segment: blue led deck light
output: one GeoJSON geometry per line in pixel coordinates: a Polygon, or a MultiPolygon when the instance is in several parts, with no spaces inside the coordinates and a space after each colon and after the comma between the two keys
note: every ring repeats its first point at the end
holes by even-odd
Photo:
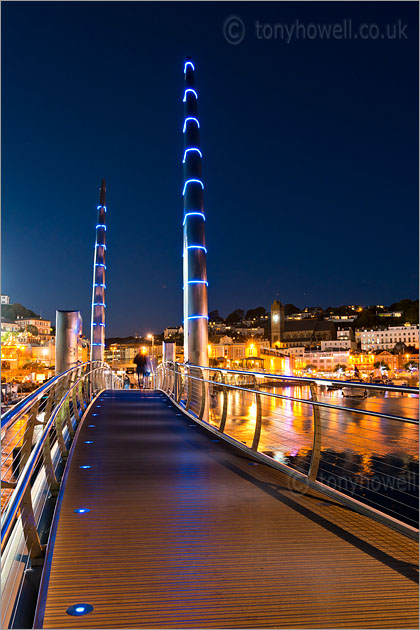
{"type": "Polygon", "coordinates": [[[186,219],[190,216],[197,215],[202,217],[205,222],[205,217],[204,213],[200,212],[189,212],[185,214],[184,217],[183,225],[185,225],[186,221],[186,219]]]}
{"type": "Polygon", "coordinates": [[[187,148],[184,152],[183,163],[185,163],[186,159],[187,153],[192,152],[197,152],[200,156],[202,159],[202,153],[199,148],[194,147],[190,147],[192,148],[187,148]]]}
{"type": "Polygon", "coordinates": [[[184,74],[186,73],[188,65],[189,66],[191,66],[192,70],[195,70],[194,64],[190,61],[186,61],[188,62],[185,62],[184,69],[184,74]]]}
{"type": "Polygon", "coordinates": [[[106,304],[104,303],[93,303],[93,306],[101,306],[106,307],[106,304]]]}
{"type": "Polygon", "coordinates": [[[188,320],[194,319],[198,319],[203,318],[208,320],[209,319],[208,316],[204,315],[195,315],[187,317],[188,320]]]}
{"type": "Polygon", "coordinates": [[[91,424],[87,426],[89,427],[87,428],[93,428],[97,425],[93,424],[91,424]]]}
{"type": "Polygon", "coordinates": [[[97,242],[96,247],[103,247],[106,251],[106,245],[104,244],[98,243],[97,242]]]}
{"type": "Polygon", "coordinates": [[[182,195],[184,196],[187,188],[188,184],[194,183],[198,183],[200,184],[202,189],[204,190],[204,185],[202,181],[198,179],[189,179],[185,181],[185,182],[182,195]]]}
{"type": "Polygon", "coordinates": [[[96,266],[104,267],[106,270],[106,265],[102,263],[95,263],[95,267],[96,266]]]}
{"type": "Polygon", "coordinates": [[[90,440],[88,440],[83,443],[87,444],[91,444],[94,442],[90,440]]]}
{"type": "Polygon", "coordinates": [[[206,284],[204,285],[208,286],[208,282],[204,280],[190,280],[186,282],[189,284],[206,284]]]}
{"type": "Polygon", "coordinates": [[[187,122],[192,121],[193,121],[196,123],[198,128],[200,128],[200,125],[198,119],[194,117],[187,117],[184,122],[183,131],[183,133],[185,133],[187,124],[187,122]]]}
{"type": "Polygon", "coordinates": [[[195,97],[197,99],[198,99],[198,95],[196,91],[195,90],[191,88],[187,88],[184,93],[183,101],[184,103],[187,102],[187,94],[191,92],[195,97]]]}
{"type": "Polygon", "coordinates": [[[83,603],[79,603],[71,606],[67,608],[66,612],[68,615],[75,616],[81,616],[89,613],[93,611],[94,609],[92,605],[83,603]]]}
{"type": "Polygon", "coordinates": [[[104,228],[105,232],[106,230],[107,229],[105,224],[98,224],[97,226],[96,224],[96,229],[99,228],[104,228]]]}
{"type": "Polygon", "coordinates": [[[106,205],[100,206],[102,205],[98,205],[97,208],[97,210],[100,210],[102,207],[106,212],[107,208],[106,205]]]}
{"type": "Polygon", "coordinates": [[[82,465],[78,467],[81,469],[89,469],[92,467],[89,465],[82,465]]]}
{"type": "MultiPolygon", "coordinates": [[[[106,288],[106,285],[102,283],[95,283],[94,286],[106,288]]],[[[103,325],[105,325],[104,323],[103,325]]]]}
{"type": "Polygon", "coordinates": [[[90,509],[86,508],[79,508],[74,510],[75,513],[81,514],[90,512],[90,509]]]}

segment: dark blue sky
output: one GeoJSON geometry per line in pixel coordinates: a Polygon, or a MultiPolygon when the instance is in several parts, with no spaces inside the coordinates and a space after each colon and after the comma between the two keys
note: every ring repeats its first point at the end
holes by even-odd
{"type": "Polygon", "coordinates": [[[270,3],[2,2],[2,185],[3,264],[2,289],[11,299],[54,319],[55,309],[82,309],[85,334],[89,325],[96,210],[100,180],[106,177],[108,190],[107,271],[107,336],[159,331],[182,321],[182,107],[184,55],[191,54],[196,64],[205,195],[210,310],[217,308],[225,315],[235,308],[268,307],[275,297],[300,306],[309,305],[390,303],[404,297],[418,297],[418,3],[270,3]],[[408,24],[401,39],[277,41],[257,38],[254,23],[333,23],[351,17],[354,29],[362,23],[377,24],[382,33],[388,24],[408,24]],[[247,30],[243,43],[233,46],[225,41],[221,25],[231,13],[240,16],[247,30]]]}

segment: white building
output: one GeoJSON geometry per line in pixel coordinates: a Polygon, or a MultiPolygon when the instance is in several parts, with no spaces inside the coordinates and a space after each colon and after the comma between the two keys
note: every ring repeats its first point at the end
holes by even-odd
{"type": "Polygon", "coordinates": [[[1,332],[14,332],[18,331],[19,327],[16,323],[3,317],[1,317],[1,332]]]}
{"type": "Polygon", "coordinates": [[[353,330],[350,328],[340,328],[340,326],[337,330],[337,340],[321,340],[321,351],[325,351],[344,350],[355,350],[357,347],[357,343],[356,343],[353,330]]]}
{"type": "Polygon", "coordinates": [[[329,340],[321,341],[321,351],[345,350],[356,349],[356,342],[353,342],[349,339],[338,339],[336,340],[329,340]]]}
{"type": "Polygon", "coordinates": [[[319,370],[326,372],[332,372],[337,364],[348,366],[347,365],[349,361],[350,354],[350,350],[340,350],[332,352],[305,352],[303,359],[299,359],[301,364],[303,362],[302,368],[306,365],[312,365],[319,370]]]}
{"type": "Polygon", "coordinates": [[[331,316],[324,318],[328,321],[341,322],[348,322],[348,323],[352,322],[356,319],[357,315],[356,314],[354,315],[329,315],[331,316]]]}
{"type": "Polygon", "coordinates": [[[39,337],[51,337],[51,321],[40,318],[34,317],[25,318],[21,317],[22,318],[18,318],[15,322],[20,328],[24,329],[29,325],[37,327],[38,332],[39,337]]]}
{"type": "Polygon", "coordinates": [[[7,295],[1,294],[1,305],[9,305],[10,303],[10,297],[7,295]]]}
{"type": "Polygon", "coordinates": [[[164,331],[164,339],[167,339],[171,337],[183,334],[184,330],[182,325],[178,327],[167,327],[164,331]]]}
{"type": "Polygon", "coordinates": [[[391,326],[386,329],[378,330],[366,330],[360,329],[356,330],[356,341],[360,341],[362,351],[380,350],[392,350],[397,342],[402,342],[408,346],[414,346],[417,350],[419,347],[419,325],[405,325],[403,326],[391,326]]]}

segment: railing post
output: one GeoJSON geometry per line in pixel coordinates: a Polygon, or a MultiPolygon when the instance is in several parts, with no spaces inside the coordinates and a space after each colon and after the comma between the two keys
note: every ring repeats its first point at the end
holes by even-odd
{"type": "Polygon", "coordinates": [[[165,361],[163,369],[163,385],[162,389],[166,392],[167,392],[168,384],[168,371],[167,364],[165,361]]]}
{"type": "Polygon", "coordinates": [[[179,369],[179,364],[175,363],[174,366],[175,389],[175,400],[178,404],[179,403],[181,398],[182,392],[182,378],[181,373],[179,369]]]}
{"type": "MultiPolygon", "coordinates": [[[[21,510],[22,525],[26,544],[31,560],[35,560],[38,558],[42,558],[44,554],[44,550],[41,544],[37,529],[37,526],[33,509],[30,484],[29,483],[22,497],[21,510]]],[[[21,452],[20,467],[24,468],[31,454],[34,429],[37,424],[44,424],[38,422],[37,418],[39,406],[39,400],[31,410],[26,427],[21,452]]]]}
{"type": "Polygon", "coordinates": [[[63,426],[66,422],[70,438],[73,438],[74,434],[75,433],[71,422],[71,418],[69,406],[69,400],[67,399],[63,404],[63,406],[60,411],[56,416],[55,421],[55,425],[58,445],[62,459],[67,459],[68,455],[68,451],[66,447],[63,435],[63,426]]]}
{"type": "Polygon", "coordinates": [[[223,396],[223,404],[220,424],[219,427],[219,432],[224,432],[225,427],[226,423],[228,403],[228,399],[229,389],[226,385],[222,372],[220,372],[220,376],[221,380],[223,396]]]}
{"type": "MultiPolygon", "coordinates": [[[[43,458],[46,476],[49,484],[52,496],[56,496],[58,493],[59,484],[58,484],[53,465],[51,454],[50,436],[48,434],[43,446],[43,458]]],[[[44,416],[43,427],[46,426],[50,418],[53,405],[55,406],[55,396],[58,386],[54,386],[48,397],[44,416]]]]}
{"type": "Polygon", "coordinates": [[[22,497],[21,506],[21,512],[22,524],[26,546],[33,566],[38,563],[41,563],[44,556],[44,548],[41,544],[37,528],[37,525],[33,509],[30,484],[29,483],[22,497]]]}
{"type": "Polygon", "coordinates": [[[208,391],[208,387],[206,387],[207,383],[204,382],[204,376],[203,371],[200,367],[198,370],[198,374],[201,375],[202,380],[201,383],[201,401],[199,415],[199,420],[203,419],[204,414],[206,406],[206,392],[208,391]]]}
{"type": "Polygon", "coordinates": [[[177,402],[179,402],[178,396],[179,386],[179,377],[177,369],[177,365],[178,364],[174,363],[174,400],[177,402]]]}
{"type": "Polygon", "coordinates": [[[192,380],[190,377],[190,368],[184,367],[184,372],[185,376],[187,379],[187,393],[186,408],[185,406],[187,412],[188,411],[191,404],[192,394],[192,380]]]}
{"type": "MultiPolygon", "coordinates": [[[[313,443],[311,459],[308,477],[311,481],[315,481],[317,477],[320,460],[321,450],[321,427],[320,410],[317,405],[312,405],[313,415],[313,443]]],[[[313,402],[317,402],[317,389],[315,383],[311,383],[310,386],[311,398],[313,402]]]]}
{"type": "Polygon", "coordinates": [[[256,402],[256,419],[255,430],[251,449],[257,452],[261,433],[262,416],[261,403],[261,394],[256,392],[255,396],[256,402]]]}

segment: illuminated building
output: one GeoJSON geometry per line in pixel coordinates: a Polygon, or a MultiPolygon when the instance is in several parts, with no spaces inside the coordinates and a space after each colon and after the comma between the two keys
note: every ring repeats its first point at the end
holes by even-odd
{"type": "Polygon", "coordinates": [[[374,365],[376,358],[374,354],[366,353],[360,354],[354,354],[349,356],[349,360],[348,365],[352,368],[357,367],[361,371],[371,371],[374,369],[374,365]]]}
{"type": "Polygon", "coordinates": [[[1,331],[2,333],[11,332],[16,332],[19,330],[19,326],[16,322],[6,319],[8,318],[1,317],[1,331]]]}
{"type": "Polygon", "coordinates": [[[105,263],[106,239],[106,189],[105,180],[102,180],[100,190],[100,198],[98,208],[98,219],[96,227],[96,233],[94,257],[93,280],[92,300],[91,323],[91,360],[104,361],[105,335],[105,272],[106,268],[105,263]]]}
{"type": "Polygon", "coordinates": [[[25,318],[23,317],[19,318],[19,317],[14,321],[20,328],[25,329],[29,326],[33,326],[37,328],[38,332],[36,336],[42,339],[49,339],[52,337],[51,332],[51,321],[36,317],[29,317],[25,318]]]}
{"type": "Polygon", "coordinates": [[[206,256],[207,252],[205,240],[205,220],[203,196],[204,185],[202,181],[201,166],[202,154],[200,148],[198,109],[197,103],[198,95],[195,89],[194,66],[192,59],[188,57],[184,66],[185,89],[183,98],[184,106],[184,122],[183,126],[184,146],[183,162],[184,174],[183,196],[184,200],[183,241],[184,339],[184,359],[192,364],[206,366],[208,362],[207,346],[208,342],[208,313],[206,256]]]}
{"type": "Polygon", "coordinates": [[[413,346],[418,349],[419,347],[419,325],[406,325],[402,326],[391,326],[385,329],[379,330],[370,329],[370,330],[356,329],[356,341],[360,341],[362,351],[378,350],[392,350],[396,343],[402,342],[408,346],[413,346]]]}
{"type": "MultiPolygon", "coordinates": [[[[401,358],[399,357],[404,357],[404,355],[398,355],[392,354],[387,351],[383,351],[375,354],[375,362],[379,362],[387,365],[391,371],[392,371],[402,368],[401,362],[401,358]]],[[[404,361],[405,363],[405,358],[404,361]]]]}
{"type": "Polygon", "coordinates": [[[277,344],[281,344],[283,340],[284,327],[285,323],[284,307],[282,303],[278,300],[274,300],[271,309],[271,343],[273,346],[277,344]]]}
{"type": "Polygon", "coordinates": [[[246,342],[236,343],[230,337],[226,336],[220,339],[219,343],[208,343],[208,355],[211,365],[222,367],[230,367],[236,369],[249,369],[251,365],[257,366],[263,370],[266,361],[262,355],[265,350],[269,349],[269,342],[265,340],[253,340],[246,342]],[[254,359],[254,364],[251,363],[254,359]]]}
{"type": "Polygon", "coordinates": [[[337,350],[339,351],[321,352],[305,352],[303,356],[297,357],[295,359],[295,370],[303,370],[309,365],[314,366],[315,369],[321,372],[331,373],[338,364],[348,366],[350,362],[350,350],[337,350]]]}
{"type": "Polygon", "coordinates": [[[184,332],[183,326],[171,326],[173,327],[169,327],[165,328],[164,333],[164,339],[168,339],[175,336],[182,335],[184,332]]]}

